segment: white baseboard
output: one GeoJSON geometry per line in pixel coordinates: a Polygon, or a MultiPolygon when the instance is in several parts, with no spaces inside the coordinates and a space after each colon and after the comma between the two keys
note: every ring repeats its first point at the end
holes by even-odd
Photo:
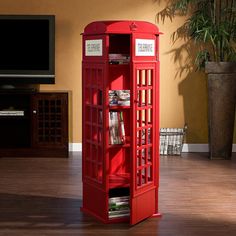
{"type": "MultiPolygon", "coordinates": [[[[209,145],[207,144],[186,144],[186,142],[183,146],[182,152],[209,152],[209,145]]],[[[69,143],[69,151],[82,151],[82,143],[69,143]]],[[[232,152],[236,152],[236,144],[233,144],[232,152]]]]}
{"type": "MultiPolygon", "coordinates": [[[[183,147],[182,152],[209,152],[209,144],[184,144],[183,147]]],[[[236,144],[233,144],[232,151],[235,152],[236,152],[236,144]]]]}
{"type": "Polygon", "coordinates": [[[73,152],[78,151],[82,151],[82,143],[69,143],[69,151],[73,152]]]}
{"type": "Polygon", "coordinates": [[[183,146],[182,152],[209,152],[209,145],[207,144],[186,144],[186,142],[183,146]]]}
{"type": "Polygon", "coordinates": [[[233,144],[233,146],[232,151],[235,152],[236,152],[236,144],[233,144]]]}

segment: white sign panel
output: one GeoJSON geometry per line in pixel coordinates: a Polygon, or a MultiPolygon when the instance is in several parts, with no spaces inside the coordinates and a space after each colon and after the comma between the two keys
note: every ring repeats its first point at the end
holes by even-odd
{"type": "Polygon", "coordinates": [[[85,43],[85,56],[102,56],[103,54],[103,44],[102,46],[103,42],[102,39],[99,39],[95,40],[86,40],[85,43]]]}
{"type": "Polygon", "coordinates": [[[155,56],[155,40],[149,39],[136,39],[135,44],[135,56],[155,56]]]}

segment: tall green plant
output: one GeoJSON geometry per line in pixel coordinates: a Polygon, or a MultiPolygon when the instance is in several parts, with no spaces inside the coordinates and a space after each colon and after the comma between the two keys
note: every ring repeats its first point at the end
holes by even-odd
{"type": "Polygon", "coordinates": [[[157,14],[158,18],[164,21],[166,17],[172,19],[178,15],[188,15],[190,16],[186,21],[173,35],[173,40],[175,41],[179,38],[187,36],[193,39],[199,45],[199,50],[196,56],[196,62],[199,67],[203,67],[206,61],[214,61],[218,62],[223,61],[236,61],[236,0],[173,0],[168,3],[167,7],[157,14]]]}

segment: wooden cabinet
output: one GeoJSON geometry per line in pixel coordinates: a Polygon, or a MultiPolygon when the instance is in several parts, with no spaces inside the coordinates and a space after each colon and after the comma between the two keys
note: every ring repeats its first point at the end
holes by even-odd
{"type": "Polygon", "coordinates": [[[0,93],[0,127],[1,131],[0,138],[0,156],[10,156],[55,157],[68,157],[68,92],[42,92],[26,93],[14,91],[10,93],[5,91],[0,93]]]}

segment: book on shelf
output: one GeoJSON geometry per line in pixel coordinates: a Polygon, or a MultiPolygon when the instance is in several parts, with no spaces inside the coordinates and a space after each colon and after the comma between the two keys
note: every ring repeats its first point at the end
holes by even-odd
{"type": "Polygon", "coordinates": [[[130,90],[109,90],[109,105],[112,106],[130,106],[130,90]]]}
{"type": "Polygon", "coordinates": [[[130,212],[126,213],[120,214],[122,213],[115,215],[110,215],[109,213],[109,219],[118,218],[125,217],[129,217],[130,216],[130,212]]]}
{"type": "Polygon", "coordinates": [[[129,196],[122,196],[118,197],[113,197],[109,198],[109,204],[116,203],[125,202],[129,202],[129,196]]]}
{"type": "Polygon", "coordinates": [[[121,142],[124,143],[125,143],[126,139],[125,141],[125,129],[124,125],[123,112],[119,112],[119,116],[117,117],[121,118],[119,120],[120,128],[120,132],[121,142]]]}
{"type": "Polygon", "coordinates": [[[112,209],[116,209],[117,210],[122,208],[129,207],[129,205],[128,201],[122,201],[120,202],[113,202],[109,203],[109,208],[112,209]]]}
{"type": "Polygon", "coordinates": [[[121,111],[110,111],[109,114],[109,132],[110,144],[124,144],[126,140],[125,139],[125,129],[124,125],[123,112],[121,111]]]}
{"type": "Polygon", "coordinates": [[[112,216],[117,216],[120,215],[118,216],[125,214],[129,214],[130,213],[130,209],[128,207],[127,209],[115,210],[109,210],[109,216],[114,215],[112,216]]]}
{"type": "Polygon", "coordinates": [[[113,201],[117,202],[121,200],[129,200],[129,195],[121,195],[123,196],[111,197],[109,198],[109,202],[113,202],[113,201]]]}

